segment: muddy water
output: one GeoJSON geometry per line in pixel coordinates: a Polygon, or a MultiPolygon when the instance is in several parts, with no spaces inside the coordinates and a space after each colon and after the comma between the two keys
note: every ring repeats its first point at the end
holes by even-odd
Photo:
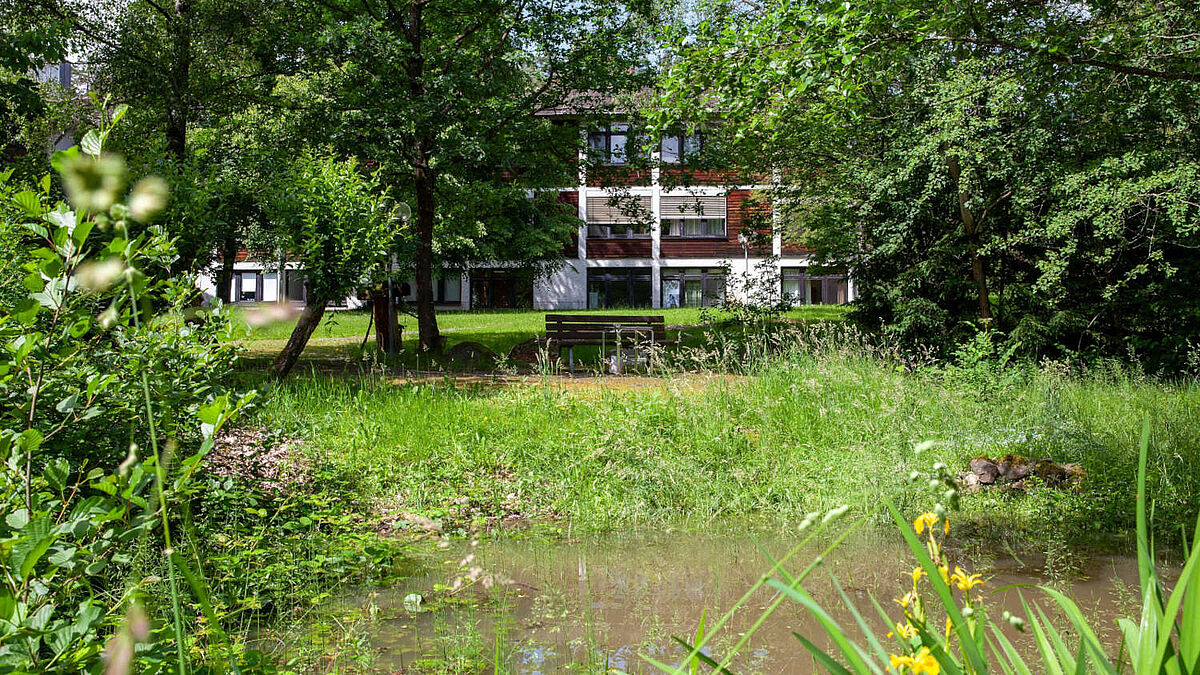
{"type": "MultiPolygon", "coordinates": [[[[779,536],[661,534],[572,540],[512,539],[454,548],[429,573],[386,591],[347,599],[351,603],[375,605],[370,638],[377,657],[375,666],[385,672],[404,671],[422,658],[485,671],[499,658],[505,672],[528,673],[586,672],[657,672],[641,655],[676,664],[685,652],[671,638],[693,636],[703,611],[710,627],[772,566],[767,556],[784,556],[797,540],[779,536]],[[450,595],[433,587],[465,578],[465,587],[450,595]],[[420,608],[413,605],[413,593],[426,597],[420,608]],[[485,582],[494,577],[503,581],[485,590],[485,582]]],[[[853,621],[830,579],[831,573],[881,637],[888,631],[870,604],[872,595],[893,619],[900,619],[900,608],[892,601],[909,587],[913,560],[897,537],[862,535],[843,543],[809,578],[804,587],[846,627],[853,621]]],[[[1072,579],[1054,581],[1071,594],[1114,654],[1119,640],[1114,619],[1136,614],[1137,573],[1134,559],[1117,556],[1095,556],[1074,561],[1072,579]]],[[[735,673],[815,673],[813,662],[793,635],[793,630],[824,646],[821,628],[797,605],[787,600],[749,639],[733,662],[735,673]]],[[[987,612],[997,620],[1005,609],[1024,616],[1018,592],[1030,599],[1041,597],[1035,589],[995,591],[1014,584],[1044,584],[1063,575],[1042,568],[1036,560],[961,553],[951,562],[984,575],[987,612]]],[[[756,591],[703,651],[720,660],[749,630],[776,596],[770,588],[756,591]]],[[[811,561],[818,550],[800,552],[787,567],[795,572],[811,561]]],[[[1028,636],[1005,630],[1024,652],[1034,655],[1028,636]]]]}

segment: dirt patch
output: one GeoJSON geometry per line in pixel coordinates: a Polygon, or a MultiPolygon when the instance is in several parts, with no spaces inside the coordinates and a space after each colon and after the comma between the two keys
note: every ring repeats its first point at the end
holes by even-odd
{"type": "Polygon", "coordinates": [[[215,447],[205,458],[204,466],[208,472],[215,476],[236,478],[266,492],[284,492],[310,484],[312,477],[310,468],[299,450],[300,442],[295,439],[274,437],[261,428],[238,428],[224,431],[216,438],[215,447]]]}
{"type": "Polygon", "coordinates": [[[520,386],[545,386],[566,391],[643,391],[660,390],[666,392],[692,392],[722,385],[737,385],[749,381],[749,376],[726,374],[689,374],[666,377],[657,377],[640,375],[590,376],[551,375],[547,376],[517,375],[494,373],[469,373],[451,374],[440,372],[412,372],[389,379],[395,386],[412,386],[429,385],[462,388],[496,388],[520,386]]]}

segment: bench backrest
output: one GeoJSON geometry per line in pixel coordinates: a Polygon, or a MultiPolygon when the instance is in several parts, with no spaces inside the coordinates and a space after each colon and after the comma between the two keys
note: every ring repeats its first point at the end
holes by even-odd
{"type": "Polygon", "coordinates": [[[664,315],[601,315],[585,314],[581,315],[555,314],[547,314],[546,319],[546,330],[548,338],[557,342],[561,345],[588,345],[615,344],[619,337],[622,343],[629,344],[648,341],[659,342],[666,342],[666,331],[664,315]]]}

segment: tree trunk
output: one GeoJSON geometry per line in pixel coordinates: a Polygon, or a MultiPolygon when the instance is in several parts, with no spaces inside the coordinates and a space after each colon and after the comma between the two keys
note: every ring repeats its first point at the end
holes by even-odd
{"type": "Polygon", "coordinates": [[[238,250],[238,241],[232,237],[227,237],[221,244],[221,266],[216,275],[216,297],[227,303],[231,302],[232,290],[233,271],[238,250]]]}
{"type": "Polygon", "coordinates": [[[371,295],[373,321],[375,326],[376,347],[379,352],[387,352],[387,342],[391,325],[395,320],[395,313],[391,311],[391,307],[386,288],[378,290],[372,290],[371,295]]]}
{"type": "Polygon", "coordinates": [[[177,0],[175,4],[175,53],[169,76],[170,88],[166,113],[166,127],[165,131],[168,151],[177,158],[183,158],[186,147],[186,136],[189,118],[188,105],[190,81],[191,43],[190,6],[186,0],[177,0]]]}
{"type": "Polygon", "coordinates": [[[302,312],[292,333],[284,347],[276,358],[272,366],[272,373],[277,379],[282,381],[290,372],[299,358],[311,336],[319,324],[325,312],[328,300],[314,297],[309,302],[302,312]]]}
{"type": "MultiPolygon", "coordinates": [[[[418,334],[418,349],[427,352],[441,352],[442,342],[435,313],[432,275],[432,246],[435,212],[435,175],[430,165],[429,153],[433,145],[432,135],[420,127],[414,135],[411,160],[417,204],[416,222],[417,228],[417,242],[415,276],[418,334]]],[[[409,56],[405,67],[412,102],[420,102],[426,97],[422,45],[424,27],[423,20],[424,0],[410,0],[407,26],[404,30],[409,47],[409,56]]]]}
{"type": "MultiPolygon", "coordinates": [[[[415,282],[419,349],[428,352],[440,352],[442,343],[435,313],[433,284],[432,279],[432,246],[434,215],[434,202],[433,179],[429,168],[421,162],[414,169],[417,203],[417,246],[415,272],[415,282]]],[[[423,142],[418,141],[419,149],[423,142]]]]}
{"type": "Polygon", "coordinates": [[[976,286],[979,318],[984,321],[990,321],[992,317],[985,265],[979,250],[979,233],[981,224],[969,207],[970,194],[962,189],[960,178],[961,172],[957,156],[949,155],[946,158],[948,168],[957,190],[960,216],[967,239],[972,268],[972,278],[976,286]]]}

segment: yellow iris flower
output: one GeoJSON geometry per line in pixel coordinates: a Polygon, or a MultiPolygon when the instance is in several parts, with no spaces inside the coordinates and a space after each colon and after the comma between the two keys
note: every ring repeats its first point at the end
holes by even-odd
{"type": "Polygon", "coordinates": [[[927,512],[917,517],[913,522],[914,529],[918,535],[923,534],[925,529],[928,528],[932,534],[933,528],[939,521],[943,522],[944,533],[948,535],[949,529],[949,520],[941,518],[935,513],[931,512],[927,512]]]}
{"type": "Polygon", "coordinates": [[[920,579],[924,574],[922,567],[917,567],[912,570],[911,575],[914,584],[918,583],[920,579]]]}
{"type": "Polygon", "coordinates": [[[887,637],[891,637],[897,635],[904,639],[909,639],[917,635],[917,629],[906,622],[897,622],[895,625],[895,631],[889,633],[887,637]]]}
{"type": "Polygon", "coordinates": [[[981,574],[968,574],[956,565],[952,579],[956,585],[960,590],[967,591],[976,586],[983,586],[984,582],[982,581],[981,574]]]}
{"type": "Polygon", "coordinates": [[[914,675],[940,675],[940,666],[927,647],[922,647],[915,656],[905,656],[891,655],[890,660],[891,668],[902,673],[905,668],[914,675]]]}
{"type": "Polygon", "coordinates": [[[893,600],[903,608],[907,608],[917,600],[916,592],[910,591],[900,598],[893,600]]]}

